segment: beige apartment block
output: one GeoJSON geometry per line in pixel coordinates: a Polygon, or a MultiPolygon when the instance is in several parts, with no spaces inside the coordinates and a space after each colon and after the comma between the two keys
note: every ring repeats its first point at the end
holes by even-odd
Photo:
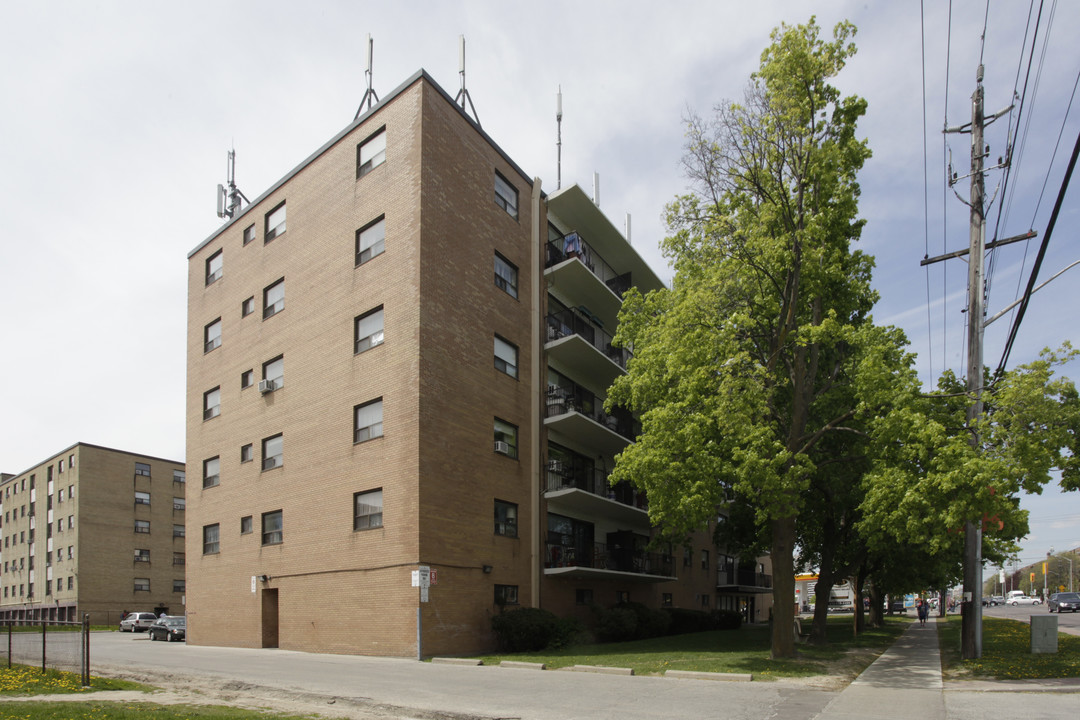
{"type": "Polygon", "coordinates": [[[761,589],[718,585],[719,556],[707,568],[681,574],[674,555],[645,548],[653,534],[643,496],[605,484],[616,453],[632,441],[636,426],[628,413],[603,413],[603,393],[629,357],[609,344],[624,288],[656,289],[662,283],[581,189],[574,185],[548,195],[423,71],[409,79],[237,214],[189,254],[187,448],[195,488],[188,499],[188,643],[400,656],[471,653],[494,648],[491,618],[509,606],[535,606],[570,615],[623,599],[685,607],[716,607],[724,593],[745,602],[761,589]]]}
{"type": "Polygon", "coordinates": [[[183,614],[185,587],[184,529],[185,525],[185,465],[178,462],[79,442],[20,474],[4,475],[0,487],[0,536],[0,619],[31,620],[80,620],[88,614],[92,624],[116,624],[125,610],[183,614]]]}

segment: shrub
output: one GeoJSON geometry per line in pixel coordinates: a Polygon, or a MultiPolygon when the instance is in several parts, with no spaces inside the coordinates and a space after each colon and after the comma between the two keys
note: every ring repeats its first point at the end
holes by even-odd
{"type": "Polygon", "coordinates": [[[574,628],[570,624],[559,620],[552,612],[536,608],[520,608],[500,613],[492,618],[492,627],[498,638],[500,648],[507,652],[525,652],[545,649],[554,642],[567,643],[572,637],[574,628]]]}
{"type": "Polygon", "coordinates": [[[669,634],[674,635],[701,632],[716,629],[713,618],[709,613],[702,611],[678,608],[671,608],[664,611],[670,616],[669,634]]]}
{"type": "Polygon", "coordinates": [[[609,609],[601,610],[595,630],[598,639],[602,642],[619,642],[636,639],[638,630],[638,622],[637,615],[630,607],[616,606],[609,609]]]}
{"type": "Polygon", "coordinates": [[[732,610],[715,610],[711,619],[716,630],[731,630],[740,629],[742,622],[742,616],[739,612],[732,610]]]}

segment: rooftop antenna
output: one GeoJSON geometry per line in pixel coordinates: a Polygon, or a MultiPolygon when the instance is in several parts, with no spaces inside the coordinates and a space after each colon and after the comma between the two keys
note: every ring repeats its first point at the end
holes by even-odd
{"type": "Polygon", "coordinates": [[[631,213],[626,211],[625,220],[625,237],[628,243],[632,244],[631,235],[631,213]]]}
{"type": "Polygon", "coordinates": [[[557,111],[556,115],[557,125],[557,189],[561,189],[561,125],[563,112],[562,111],[562,100],[561,85],[559,85],[557,95],[557,111]]]}
{"type": "Polygon", "coordinates": [[[365,74],[367,86],[359,107],[354,118],[354,121],[360,117],[364,110],[364,104],[367,103],[367,109],[370,110],[372,106],[372,100],[377,103],[379,99],[372,86],[373,70],[373,39],[370,33],[367,33],[366,66],[365,74]]]}
{"type": "Polygon", "coordinates": [[[461,83],[461,87],[455,99],[455,103],[459,103],[464,111],[466,111],[466,100],[478,125],[480,125],[480,121],[466,86],[465,69],[465,36],[459,36],[460,41],[459,62],[459,72],[461,83]]]}
{"type": "Polygon", "coordinates": [[[241,200],[250,204],[250,202],[237,187],[235,183],[235,150],[231,149],[228,153],[227,168],[227,186],[218,183],[217,190],[217,217],[231,219],[237,215],[241,207],[241,200]],[[228,206],[225,205],[228,199],[228,206]]]}
{"type": "Polygon", "coordinates": [[[600,205],[600,177],[598,172],[594,171],[593,176],[593,202],[598,208],[600,205]]]}

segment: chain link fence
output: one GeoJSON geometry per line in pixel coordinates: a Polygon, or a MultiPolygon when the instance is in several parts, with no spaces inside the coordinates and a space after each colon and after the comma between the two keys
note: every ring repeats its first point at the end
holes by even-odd
{"type": "Polygon", "coordinates": [[[0,653],[6,656],[7,667],[17,664],[41,667],[43,672],[51,668],[80,674],[84,686],[90,685],[89,655],[89,619],[87,615],[82,622],[54,621],[23,622],[17,621],[4,621],[0,629],[0,653]]]}

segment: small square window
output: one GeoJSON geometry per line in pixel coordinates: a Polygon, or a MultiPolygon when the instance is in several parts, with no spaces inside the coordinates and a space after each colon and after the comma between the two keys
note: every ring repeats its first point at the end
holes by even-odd
{"type": "Polygon", "coordinates": [[[518,347],[496,335],[494,337],[494,365],[496,369],[514,378],[518,378],[518,347]]]}
{"type": "Polygon", "coordinates": [[[262,442],[262,467],[263,471],[283,467],[283,434],[279,434],[266,438],[262,442]]]}
{"type": "Polygon", "coordinates": [[[283,533],[282,510],[262,514],[262,545],[268,545],[282,544],[283,540],[283,533]]]}
{"type": "MultiPolygon", "coordinates": [[[[182,483],[186,483],[186,472],[179,470],[173,470],[173,482],[182,483]]],[[[71,490],[69,487],[69,497],[71,494],[71,490]]]]}
{"type": "Polygon", "coordinates": [[[242,464],[253,461],[253,445],[249,443],[242,446],[240,453],[240,460],[242,464]]]}
{"type": "Polygon", "coordinates": [[[186,499],[182,497],[173,497],[173,511],[186,511],[186,499]]]}
{"type": "Polygon", "coordinates": [[[150,582],[149,578],[134,578],[134,592],[150,592],[150,582]]]}
{"type": "Polygon", "coordinates": [[[518,604],[518,585],[502,585],[496,584],[494,587],[494,601],[497,606],[514,605],[518,604]]]}
{"type": "Polygon", "coordinates": [[[286,204],[283,202],[265,216],[265,221],[264,244],[268,243],[286,231],[286,204]]]}
{"type": "Polygon", "coordinates": [[[134,520],[134,529],[135,533],[144,534],[150,534],[150,522],[143,520],[134,520]]]}
{"type": "Polygon", "coordinates": [[[220,387],[216,387],[204,393],[204,421],[214,418],[220,415],[220,387]]]}
{"type": "Polygon", "coordinates": [[[254,297],[252,296],[242,301],[242,318],[253,313],[255,309],[255,304],[254,297]]]}
{"type": "Polygon", "coordinates": [[[501,174],[495,171],[494,193],[495,203],[506,211],[513,219],[518,219],[518,192],[501,174]]]}
{"type": "Polygon", "coordinates": [[[494,448],[495,452],[514,458],[518,458],[518,450],[517,443],[518,429],[516,426],[496,418],[494,420],[494,448]]]}
{"type": "Polygon", "coordinates": [[[151,477],[151,466],[148,464],[139,462],[135,462],[135,475],[138,476],[151,477]]]}
{"type": "Polygon", "coordinates": [[[256,239],[256,233],[255,224],[251,224],[244,230],[243,235],[243,245],[247,245],[256,239]]]}
{"type": "Polygon", "coordinates": [[[218,456],[213,457],[203,461],[203,487],[207,488],[219,485],[220,479],[219,475],[220,469],[220,460],[218,456]]]}
{"type": "Polygon", "coordinates": [[[73,590],[74,581],[74,577],[72,576],[68,576],[67,581],[67,590],[73,590]]]}
{"type": "Polygon", "coordinates": [[[149,506],[151,503],[151,498],[150,493],[136,491],[135,494],[135,505],[144,505],[149,506]]]}
{"type": "Polygon", "coordinates": [[[281,279],[266,287],[263,292],[263,318],[266,319],[280,312],[284,309],[285,290],[284,282],[284,278],[281,279]]]}
{"type": "Polygon", "coordinates": [[[356,231],[356,253],[355,264],[358,266],[385,252],[385,215],[356,231]]]}
{"type": "Polygon", "coordinates": [[[496,500],[494,502],[494,530],[495,534],[507,537],[514,538],[518,537],[517,520],[518,508],[517,504],[496,500]]]}
{"type": "Polygon", "coordinates": [[[182,538],[186,536],[186,529],[184,525],[173,524],[173,538],[182,538]]]}
{"type": "Polygon", "coordinates": [[[222,277],[223,267],[223,251],[219,250],[206,260],[206,276],[205,283],[207,287],[212,284],[222,277]]]}
{"type": "Polygon", "coordinates": [[[382,344],[384,340],[384,314],[381,306],[355,318],[355,353],[359,354],[371,348],[382,344]]]}
{"type": "Polygon", "coordinates": [[[186,582],[183,580],[179,580],[173,579],[173,593],[182,593],[186,592],[186,582]]]}
{"type": "Polygon", "coordinates": [[[221,319],[219,318],[204,327],[204,353],[208,353],[221,345],[222,331],[221,319]]]}
{"type": "Polygon", "coordinates": [[[515,298],[518,298],[518,268],[496,252],[494,258],[494,284],[508,294],[515,298]]]}
{"type": "Polygon", "coordinates": [[[357,173],[355,177],[359,178],[365,175],[385,161],[386,143],[386,137],[385,128],[382,128],[359,144],[357,148],[357,173]]]}
{"type": "Polygon", "coordinates": [[[249,369],[241,374],[241,388],[245,389],[252,386],[254,383],[254,378],[253,369],[249,369]]]}
{"type": "Polygon", "coordinates": [[[617,590],[616,593],[616,604],[626,603],[630,602],[630,596],[628,591],[622,590],[617,590]]]}
{"type": "Polygon", "coordinates": [[[220,528],[218,524],[203,526],[203,554],[215,554],[219,552],[219,532],[220,528]]]}
{"type": "Polygon", "coordinates": [[[591,605],[593,602],[593,589],[579,589],[581,588],[575,590],[575,601],[577,605],[591,605]]]}
{"type": "Polygon", "coordinates": [[[363,530],[383,527],[383,489],[371,490],[354,494],[354,530],[363,530]]]}
{"type": "Polygon", "coordinates": [[[359,443],[383,436],[383,406],[382,397],[364,404],[354,407],[354,443],[359,443]]]}
{"type": "Polygon", "coordinates": [[[241,534],[249,534],[253,532],[253,516],[245,516],[241,518],[241,526],[240,530],[241,534]]]}
{"type": "Polygon", "coordinates": [[[673,608],[673,593],[662,593],[662,607],[667,608],[673,608]]]}
{"type": "Polygon", "coordinates": [[[283,387],[283,369],[284,363],[283,356],[279,356],[263,364],[262,372],[265,385],[260,387],[260,391],[271,392],[283,387]]]}
{"type": "Polygon", "coordinates": [[[134,549],[134,562],[150,562],[150,549],[134,549]]]}

